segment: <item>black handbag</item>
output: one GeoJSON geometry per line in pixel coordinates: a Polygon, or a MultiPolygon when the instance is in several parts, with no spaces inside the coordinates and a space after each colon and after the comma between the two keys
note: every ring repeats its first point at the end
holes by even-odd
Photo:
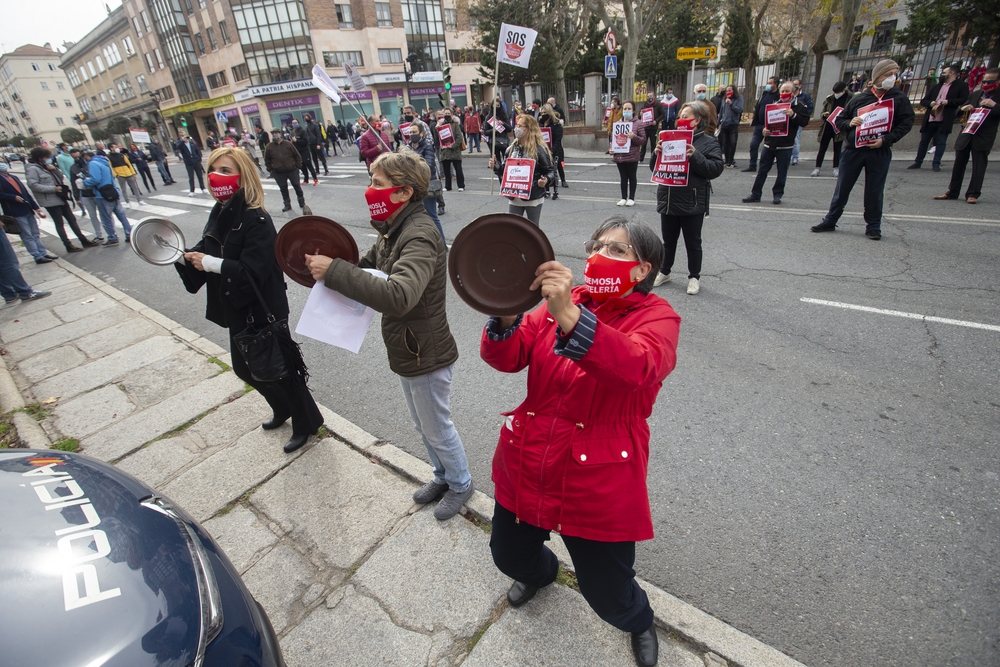
{"type": "Polygon", "coordinates": [[[309,378],[298,344],[291,338],[287,318],[276,319],[266,304],[260,291],[255,282],[250,278],[251,285],[266,314],[266,323],[262,326],[256,326],[251,309],[246,318],[247,328],[232,337],[248,368],[253,379],[260,382],[273,382],[291,376],[301,377],[303,381],[309,378]]]}
{"type": "Polygon", "coordinates": [[[113,184],[107,184],[99,187],[98,190],[103,199],[109,202],[115,202],[119,200],[118,194],[113,184]]]}
{"type": "Polygon", "coordinates": [[[3,215],[2,220],[3,228],[5,233],[15,235],[20,235],[20,230],[17,221],[13,216],[3,215]]]}

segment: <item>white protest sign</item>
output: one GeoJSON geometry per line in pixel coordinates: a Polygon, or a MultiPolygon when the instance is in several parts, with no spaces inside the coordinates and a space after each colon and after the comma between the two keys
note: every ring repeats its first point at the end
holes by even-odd
{"type": "Polygon", "coordinates": [[[366,90],[366,85],[361,76],[358,72],[355,65],[351,60],[344,63],[345,73],[350,83],[352,92],[358,92],[366,90]]]}
{"type": "Polygon", "coordinates": [[[312,70],[312,80],[314,85],[330,97],[334,104],[340,104],[341,96],[342,91],[338,87],[319,64],[315,64],[312,70]]]}
{"type": "Polygon", "coordinates": [[[130,128],[130,137],[132,142],[139,143],[150,143],[150,138],[149,134],[146,130],[140,129],[130,128]]]}
{"type": "Polygon", "coordinates": [[[631,148],[631,137],[628,136],[632,131],[632,122],[628,121],[616,121],[612,126],[612,138],[611,147],[612,153],[628,153],[631,148]]]}
{"type": "MultiPolygon", "coordinates": [[[[340,293],[328,288],[320,281],[315,284],[309,296],[295,329],[296,333],[345,349],[356,354],[361,346],[375,314],[373,309],[348,298],[340,293]]],[[[364,270],[379,278],[387,278],[385,273],[370,269],[364,270]]]]}
{"type": "Polygon", "coordinates": [[[514,26],[503,23],[501,27],[497,52],[497,58],[499,62],[523,68],[528,68],[532,49],[538,32],[529,28],[514,26]]]}

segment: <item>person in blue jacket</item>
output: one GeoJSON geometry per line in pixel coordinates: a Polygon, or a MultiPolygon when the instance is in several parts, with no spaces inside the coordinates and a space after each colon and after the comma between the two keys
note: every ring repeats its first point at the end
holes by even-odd
{"type": "Polygon", "coordinates": [[[14,175],[9,172],[9,165],[4,162],[0,162],[0,202],[3,214],[16,218],[21,239],[25,247],[37,264],[44,264],[58,258],[46,249],[42,243],[35,214],[45,218],[45,213],[32,196],[29,188],[14,175]]]}
{"type": "Polygon", "coordinates": [[[112,216],[113,215],[120,221],[124,231],[126,243],[130,241],[131,227],[120,201],[120,197],[114,183],[114,176],[108,158],[102,154],[97,154],[87,164],[89,176],[82,181],[84,185],[93,189],[95,193],[102,224],[106,234],[106,241],[101,245],[106,246],[117,246],[119,242],[112,216]]]}

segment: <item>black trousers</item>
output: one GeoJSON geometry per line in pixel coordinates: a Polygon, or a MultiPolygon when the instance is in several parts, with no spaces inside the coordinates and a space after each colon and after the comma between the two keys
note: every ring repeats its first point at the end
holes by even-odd
{"type": "Polygon", "coordinates": [[[324,420],[307,386],[300,379],[286,378],[273,382],[260,382],[253,379],[239,350],[233,339],[234,330],[230,330],[230,344],[233,372],[241,379],[260,393],[265,399],[271,408],[275,417],[282,418],[291,417],[292,423],[293,435],[306,435],[315,433],[324,420]]]}
{"type": "Polygon", "coordinates": [[[147,164],[136,165],[136,168],[142,178],[143,184],[149,193],[156,188],[151,172],[147,164]]]}
{"type": "Polygon", "coordinates": [[[658,124],[654,124],[647,127],[647,132],[640,150],[640,162],[644,161],[647,153],[647,144],[651,153],[654,151],[658,137],[658,124]]]}
{"type": "Polygon", "coordinates": [[[564,159],[565,157],[564,148],[561,141],[553,141],[552,151],[553,159],[561,182],[564,183],[566,182],[564,167],[564,159]]]}
{"type": "Polygon", "coordinates": [[[965,198],[974,198],[978,199],[981,195],[982,187],[988,164],[989,151],[973,151],[971,142],[963,149],[955,149],[955,162],[953,168],[951,180],[947,195],[958,199],[970,155],[972,160],[972,174],[970,182],[965,194],[965,198]]]}
{"type": "Polygon", "coordinates": [[[69,224],[72,231],[83,245],[89,241],[86,238],[78,225],[77,221],[72,209],[67,202],[62,205],[57,207],[45,207],[52,218],[60,238],[67,250],[73,246],[72,242],[68,237],[64,227],[64,221],[69,224]]]}
{"type": "Polygon", "coordinates": [[[314,180],[318,175],[317,169],[313,165],[310,150],[307,148],[299,151],[302,161],[301,169],[304,183],[308,183],[310,179],[310,171],[314,180]]]}
{"type": "Polygon", "coordinates": [[[720,129],[719,140],[723,150],[725,164],[730,165],[734,164],[734,158],[738,140],[738,125],[730,128],[724,128],[720,129]]]}
{"type": "Polygon", "coordinates": [[[457,183],[457,187],[464,189],[465,185],[465,179],[462,164],[462,160],[442,160],[441,163],[445,178],[445,190],[451,191],[452,187],[452,166],[454,166],[455,176],[457,183]]]}
{"type": "Polygon", "coordinates": [[[751,191],[751,196],[757,199],[761,198],[763,186],[773,164],[777,162],[777,173],[776,180],[772,189],[773,197],[779,199],[783,197],[785,184],[792,151],[791,147],[783,149],[773,150],[766,145],[761,152],[756,176],[751,191]]]}
{"type": "Polygon", "coordinates": [[[621,198],[634,200],[637,187],[637,174],[638,162],[618,162],[617,165],[620,176],[620,182],[621,198]]]}
{"type": "Polygon", "coordinates": [[[750,158],[750,163],[747,168],[756,168],[758,159],[758,152],[760,144],[763,142],[763,125],[753,126],[753,133],[751,139],[749,148],[750,158]]]}
{"type": "Polygon", "coordinates": [[[202,166],[200,163],[196,164],[185,164],[188,173],[190,190],[191,192],[195,191],[195,177],[196,174],[200,190],[205,190],[203,176],[204,171],[202,166]]]}
{"type": "Polygon", "coordinates": [[[921,166],[931,143],[933,141],[935,147],[935,151],[932,161],[932,166],[940,167],[941,161],[946,150],[947,141],[950,131],[950,127],[943,123],[930,122],[926,127],[921,129],[921,136],[914,163],[921,166]]]}
{"type": "Polygon", "coordinates": [[[303,191],[300,185],[298,171],[294,170],[286,172],[273,171],[272,176],[275,180],[279,188],[283,201],[286,206],[290,205],[290,198],[288,188],[288,183],[290,182],[297,196],[298,203],[301,208],[305,203],[303,191]]]}
{"type": "MultiPolygon", "coordinates": [[[[653,625],[653,613],[646,594],[634,579],[635,542],[602,542],[573,537],[563,536],[563,540],[572,558],[581,592],[591,607],[604,621],[625,632],[642,633],[653,625]]],[[[555,581],[558,569],[558,559],[543,543],[550,539],[550,531],[516,520],[515,514],[499,504],[495,503],[490,546],[495,564],[501,572],[519,582],[543,588],[555,581]]]]}
{"type": "Polygon", "coordinates": [[[324,172],[328,172],[328,168],[325,155],[324,154],[322,148],[317,148],[311,145],[310,149],[313,169],[317,175],[320,162],[323,164],[324,172]]]}
{"type": "Polygon", "coordinates": [[[704,214],[690,215],[679,215],[661,214],[661,231],[664,249],[663,263],[660,272],[664,274],[670,274],[674,262],[679,234],[683,232],[687,254],[689,278],[700,278],[700,271],[703,257],[701,233],[704,218],[704,214]]]}
{"type": "Polygon", "coordinates": [[[839,168],[842,144],[842,141],[834,141],[835,135],[831,127],[827,124],[820,142],[819,149],[816,160],[815,167],[818,168],[822,167],[827,149],[831,142],[833,142],[833,168],[839,168]]]}
{"type": "Polygon", "coordinates": [[[847,146],[842,155],[839,175],[829,211],[822,222],[837,224],[849,200],[851,192],[862,172],[865,171],[864,217],[866,224],[866,231],[880,230],[883,210],[883,193],[893,153],[887,148],[870,149],[865,147],[855,148],[847,146]]]}

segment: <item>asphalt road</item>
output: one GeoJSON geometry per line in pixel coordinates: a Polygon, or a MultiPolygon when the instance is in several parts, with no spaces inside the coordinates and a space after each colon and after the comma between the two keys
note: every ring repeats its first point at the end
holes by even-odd
{"type": "MultiPolygon", "coordinates": [[[[712,215],[705,223],[702,293],[685,295],[686,261],[681,243],[672,282],[656,289],[683,316],[677,368],[665,383],[650,422],[652,434],[649,486],[657,537],[639,546],[637,572],[666,590],[811,666],[1000,664],[1000,454],[998,255],[1000,247],[1000,179],[991,167],[980,205],[932,201],[947,185],[948,172],[905,171],[906,161],[896,161],[889,177],[882,242],[864,239],[859,186],[837,233],[811,234],[834,192],[832,177],[810,178],[807,163],[792,168],[783,205],[742,205],[752,175],[727,170],[714,184],[712,215]],[[808,299],[991,325],[988,329],[803,301],[808,299]]],[[[306,339],[304,349],[317,399],[377,436],[424,458],[396,379],[389,371],[376,320],[358,356],[306,339]]],[[[462,355],[456,369],[452,408],[479,488],[491,493],[490,462],[502,413],[524,398],[524,377],[499,375],[478,359],[478,341],[485,319],[449,291],[449,317],[462,355]]],[[[608,214],[629,212],[657,227],[654,187],[641,183],[635,209],[618,209],[617,171],[603,155],[569,159],[569,189],[544,206],[541,224],[561,260],[582,276],[584,240],[608,214]]],[[[225,332],[203,319],[204,295],[187,295],[171,268],[151,267],[125,248],[88,250],[68,258],[160,312],[226,346],[225,332]]],[[[336,178],[306,188],[312,210],[347,225],[364,251],[373,241],[362,193],[368,182],[354,156],[336,160],[336,178]]],[[[504,200],[490,194],[485,159],[466,159],[467,191],[449,193],[443,222],[449,239],[480,214],[507,210],[504,200]]],[[[193,244],[210,210],[187,201],[148,200],[186,212],[172,215],[193,244]]],[[[309,293],[289,283],[293,322],[309,293]]],[[[280,210],[277,192],[267,192],[269,209],[280,210]]],[[[176,185],[157,194],[184,195],[176,185]]],[[[278,226],[291,218],[274,214],[278,226]]]]}

